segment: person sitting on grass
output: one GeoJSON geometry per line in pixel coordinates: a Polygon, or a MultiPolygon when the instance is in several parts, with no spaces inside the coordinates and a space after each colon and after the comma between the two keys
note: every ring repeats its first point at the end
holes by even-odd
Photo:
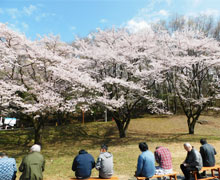
{"type": "Polygon", "coordinates": [[[199,170],[201,170],[203,166],[201,154],[188,143],[186,143],[184,144],[184,148],[187,152],[187,155],[185,160],[180,166],[181,169],[185,177],[185,180],[189,180],[191,179],[190,172],[193,171],[197,171],[197,176],[200,177],[199,170]]]}
{"type": "Polygon", "coordinates": [[[148,149],[148,144],[147,146],[146,142],[143,142],[139,143],[139,148],[142,153],[139,155],[137,165],[137,169],[135,173],[135,176],[138,177],[144,177],[149,178],[153,176],[154,176],[155,172],[155,161],[154,154],[150,151],[148,149]]]}
{"type": "Polygon", "coordinates": [[[16,179],[16,175],[17,171],[16,162],[14,158],[8,158],[8,157],[4,152],[0,152],[0,180],[14,180],[16,179]]]}
{"type": "Polygon", "coordinates": [[[83,150],[80,150],[78,155],[74,158],[72,166],[72,170],[75,171],[75,175],[77,179],[85,179],[90,177],[91,175],[91,171],[95,166],[95,161],[92,155],[90,154],[86,151],[82,149],[83,150]]]}
{"type": "Polygon", "coordinates": [[[101,145],[100,154],[97,160],[96,165],[96,169],[99,170],[99,178],[110,179],[113,174],[113,156],[110,152],[106,152],[108,151],[108,146],[104,144],[101,145]]]}
{"type": "Polygon", "coordinates": [[[156,162],[160,165],[158,166],[156,166],[156,173],[154,173],[159,175],[162,174],[167,174],[172,173],[173,169],[172,171],[172,159],[170,151],[165,147],[161,146],[157,146],[159,147],[156,147],[156,149],[154,153],[156,162]]]}

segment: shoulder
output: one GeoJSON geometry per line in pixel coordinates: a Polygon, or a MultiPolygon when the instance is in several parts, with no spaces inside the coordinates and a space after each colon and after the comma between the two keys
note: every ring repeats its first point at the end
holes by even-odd
{"type": "Polygon", "coordinates": [[[154,154],[150,151],[148,150],[143,152],[139,155],[141,156],[144,157],[154,156],[154,154]]]}
{"type": "Polygon", "coordinates": [[[93,159],[93,156],[92,155],[88,153],[89,154],[85,154],[88,156],[93,159]]]}
{"type": "Polygon", "coordinates": [[[74,158],[74,160],[77,160],[79,157],[79,155],[76,155],[74,158]]]}
{"type": "Polygon", "coordinates": [[[162,148],[159,148],[155,150],[155,154],[161,154],[163,150],[162,148]]]}
{"type": "Polygon", "coordinates": [[[39,156],[43,158],[45,157],[40,153],[38,153],[39,156]]]}
{"type": "Polygon", "coordinates": [[[27,155],[28,159],[31,158],[29,159],[35,158],[36,158],[36,157],[40,159],[44,159],[43,155],[39,152],[32,152],[34,153],[29,153],[31,154],[27,155]]]}
{"type": "Polygon", "coordinates": [[[27,162],[29,158],[29,154],[28,154],[24,156],[22,160],[22,162],[26,163],[27,162]]]}
{"type": "Polygon", "coordinates": [[[147,153],[149,155],[154,155],[153,152],[152,152],[148,150],[147,153]]]}
{"type": "Polygon", "coordinates": [[[205,145],[203,145],[199,147],[201,148],[199,149],[204,149],[205,147],[205,145]]]}
{"type": "Polygon", "coordinates": [[[143,158],[145,155],[145,153],[143,151],[139,156],[139,158],[143,158]]]}
{"type": "Polygon", "coordinates": [[[39,152],[32,152],[34,153],[30,153],[29,156],[34,156],[43,157],[43,155],[39,152]]]}
{"type": "Polygon", "coordinates": [[[107,152],[109,156],[112,156],[113,158],[113,154],[109,152],[107,152]]]}
{"type": "Polygon", "coordinates": [[[10,158],[6,157],[7,158],[1,158],[0,160],[1,162],[10,163],[16,163],[15,159],[14,158],[10,158]]]}
{"type": "Polygon", "coordinates": [[[189,153],[188,151],[189,155],[197,155],[198,150],[197,152],[197,150],[193,148],[189,153]]]}
{"type": "Polygon", "coordinates": [[[24,156],[23,160],[26,161],[27,161],[33,158],[33,154],[31,153],[29,154],[28,154],[25,156],[24,156]]]}
{"type": "Polygon", "coordinates": [[[103,158],[104,156],[103,152],[102,154],[101,152],[99,155],[99,158],[103,158]]]}
{"type": "Polygon", "coordinates": [[[23,157],[24,160],[29,158],[31,154],[28,154],[23,157]]]}
{"type": "Polygon", "coordinates": [[[197,157],[200,157],[201,156],[200,152],[195,149],[194,152],[197,157]]]}
{"type": "Polygon", "coordinates": [[[210,144],[208,144],[209,147],[214,149],[214,146],[210,144]]]}
{"type": "Polygon", "coordinates": [[[192,152],[196,153],[196,154],[200,152],[198,150],[193,148],[192,152]]]}
{"type": "Polygon", "coordinates": [[[15,163],[16,163],[16,160],[13,158],[8,158],[8,161],[15,163]]]}
{"type": "Polygon", "coordinates": [[[154,153],[159,153],[160,152],[159,148],[155,150],[154,153]]]}

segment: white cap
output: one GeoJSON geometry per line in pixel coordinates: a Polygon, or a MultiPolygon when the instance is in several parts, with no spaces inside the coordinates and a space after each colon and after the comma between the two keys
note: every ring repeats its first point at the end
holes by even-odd
{"type": "Polygon", "coordinates": [[[40,152],[41,150],[41,146],[37,144],[34,144],[30,149],[30,151],[35,152],[40,152]]]}

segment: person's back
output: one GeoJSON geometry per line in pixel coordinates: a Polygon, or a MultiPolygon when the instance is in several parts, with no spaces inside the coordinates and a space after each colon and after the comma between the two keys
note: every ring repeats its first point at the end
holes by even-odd
{"type": "Polygon", "coordinates": [[[203,166],[208,167],[215,166],[215,158],[216,152],[214,147],[206,142],[206,140],[201,139],[200,141],[202,145],[200,148],[200,152],[202,157],[203,162],[203,166]]]}
{"type": "Polygon", "coordinates": [[[95,162],[93,157],[89,153],[84,150],[80,150],[79,153],[74,159],[72,166],[72,170],[75,171],[75,176],[80,179],[87,178],[91,176],[91,172],[92,168],[96,167],[95,166],[95,162]]]}
{"type": "Polygon", "coordinates": [[[146,143],[141,143],[140,142],[139,147],[142,152],[139,156],[138,158],[137,169],[136,173],[135,174],[136,176],[140,176],[147,177],[147,178],[152,177],[155,173],[155,160],[154,155],[150,150],[149,152],[148,147],[146,143]]]}
{"type": "Polygon", "coordinates": [[[161,146],[159,147],[157,147],[155,153],[155,158],[160,167],[164,169],[172,169],[172,159],[170,151],[166,148],[161,146]]]}
{"type": "Polygon", "coordinates": [[[108,146],[103,144],[101,147],[101,152],[97,160],[96,167],[97,170],[99,170],[99,177],[102,178],[111,178],[111,177],[113,174],[113,155],[111,153],[107,152],[108,147],[106,147],[108,146]]]}
{"type": "Polygon", "coordinates": [[[196,168],[198,170],[200,170],[203,166],[201,154],[195,149],[193,147],[191,151],[187,153],[187,156],[185,162],[189,164],[191,166],[189,167],[196,168]]]}
{"type": "Polygon", "coordinates": [[[20,166],[19,167],[19,171],[23,172],[22,173],[20,180],[42,180],[43,178],[43,173],[45,164],[44,157],[39,153],[41,152],[32,151],[32,152],[24,157],[20,166]]]}
{"type": "Polygon", "coordinates": [[[156,166],[156,174],[165,174],[172,173],[172,159],[170,151],[169,152],[168,148],[161,146],[157,147],[156,146],[156,151],[154,152],[155,156],[155,158],[156,162],[160,165],[158,166],[156,166]]]}
{"type": "Polygon", "coordinates": [[[191,175],[191,171],[197,171],[197,176],[199,176],[199,172],[201,169],[203,165],[202,160],[201,154],[195,149],[194,149],[192,145],[188,143],[186,143],[184,144],[184,148],[187,152],[187,155],[185,160],[180,166],[181,169],[184,175],[186,180],[189,180],[191,175]]]}
{"type": "Polygon", "coordinates": [[[16,177],[17,168],[16,166],[16,162],[14,158],[9,158],[5,155],[1,156],[0,154],[1,158],[0,156],[0,180],[14,180],[16,177]]]}

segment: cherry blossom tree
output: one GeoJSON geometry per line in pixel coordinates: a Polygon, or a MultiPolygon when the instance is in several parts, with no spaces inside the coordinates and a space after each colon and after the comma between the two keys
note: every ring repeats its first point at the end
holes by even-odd
{"type": "Polygon", "coordinates": [[[86,38],[78,38],[72,45],[62,42],[58,36],[51,35],[42,37],[35,41],[28,40],[23,34],[12,31],[5,24],[0,24],[0,107],[1,112],[8,113],[9,110],[15,107],[20,111],[30,117],[34,125],[35,135],[35,143],[40,143],[40,131],[49,114],[60,111],[63,112],[74,112],[78,106],[85,112],[95,105],[108,109],[115,120],[118,128],[120,137],[126,137],[126,132],[133,114],[140,106],[146,106],[147,109],[155,113],[167,113],[164,107],[164,103],[159,92],[162,86],[169,86],[174,97],[178,97],[181,106],[186,116],[190,134],[193,134],[196,123],[204,109],[211,106],[215,100],[219,98],[219,80],[220,50],[219,43],[199,32],[193,31],[176,31],[171,34],[158,29],[154,33],[150,28],[136,33],[130,33],[124,29],[116,29],[100,30],[91,34],[86,38]]]}
{"type": "Polygon", "coordinates": [[[78,69],[82,72],[88,72],[93,82],[96,82],[99,92],[96,87],[90,97],[92,98],[94,103],[98,104],[108,109],[111,113],[118,127],[120,137],[125,137],[131,118],[133,112],[138,105],[143,102],[147,102],[146,105],[151,111],[164,114],[163,103],[160,99],[155,98],[151,90],[152,87],[159,83],[162,77],[158,73],[160,70],[160,64],[157,63],[157,53],[161,50],[157,43],[157,37],[150,29],[136,34],[131,34],[124,29],[119,29],[117,30],[111,29],[109,30],[96,32],[89,35],[88,39],[78,39],[75,43],[75,49],[74,53],[76,57],[77,65],[78,69]]]}
{"type": "Polygon", "coordinates": [[[0,55],[1,59],[0,74],[0,84],[1,88],[0,92],[1,100],[1,110],[5,110],[10,108],[9,104],[13,104],[14,107],[25,115],[28,115],[34,126],[35,136],[35,143],[39,143],[41,138],[40,136],[42,127],[49,114],[59,111],[74,111],[76,105],[80,102],[86,100],[83,96],[86,87],[90,88],[89,84],[93,87],[91,79],[86,72],[82,72],[78,71],[74,64],[73,53],[73,47],[65,43],[60,41],[59,37],[51,35],[42,37],[38,40],[34,41],[29,40],[22,34],[11,30],[4,24],[0,24],[0,55]],[[80,85],[84,83],[84,87],[80,85]]]}
{"type": "Polygon", "coordinates": [[[0,85],[1,105],[1,109],[3,114],[7,112],[10,108],[10,103],[15,102],[20,102],[21,98],[15,93],[18,91],[26,91],[26,89],[21,82],[18,82],[17,72],[16,71],[19,66],[17,63],[17,57],[16,50],[11,47],[16,46],[17,43],[23,39],[23,36],[12,31],[8,29],[6,25],[2,24],[0,24],[0,56],[1,60],[0,69],[0,81],[1,81],[0,85]],[[17,42],[14,41],[16,40],[17,42]]]}
{"type": "Polygon", "coordinates": [[[52,52],[44,48],[40,43],[36,41],[32,41],[28,40],[25,36],[19,33],[13,31],[3,24],[0,24],[0,47],[1,66],[0,71],[1,88],[0,93],[3,98],[3,102],[7,102],[8,106],[5,110],[11,109],[9,105],[13,103],[14,107],[23,113],[29,115],[30,119],[33,123],[35,132],[35,143],[39,143],[40,139],[40,134],[39,132],[43,124],[46,112],[57,109],[59,108],[59,104],[63,100],[54,84],[54,80],[53,75],[47,67],[55,62],[59,60],[60,57],[56,55],[52,52]]]}
{"type": "Polygon", "coordinates": [[[213,102],[219,99],[220,89],[219,73],[220,59],[220,47],[218,42],[212,38],[209,38],[200,32],[196,31],[184,30],[186,31],[177,31],[172,34],[164,33],[160,39],[161,40],[160,44],[164,49],[164,54],[162,55],[161,62],[166,70],[163,71],[163,75],[164,74],[168,83],[171,84],[175,94],[178,98],[183,111],[187,117],[187,122],[188,126],[189,134],[194,134],[194,129],[197,122],[202,112],[213,104],[213,102]]]}

